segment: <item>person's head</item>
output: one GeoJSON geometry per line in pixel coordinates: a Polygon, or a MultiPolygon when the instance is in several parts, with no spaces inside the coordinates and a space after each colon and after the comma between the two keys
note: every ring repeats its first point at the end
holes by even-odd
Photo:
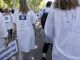
{"type": "Polygon", "coordinates": [[[46,7],[50,7],[52,3],[51,1],[48,1],[46,5],[46,7]]]}
{"type": "Polygon", "coordinates": [[[79,6],[78,0],[55,0],[54,7],[57,8],[61,9],[62,10],[68,10],[76,8],[78,6],[79,6]]]}
{"type": "Polygon", "coordinates": [[[10,12],[8,8],[5,8],[4,11],[4,13],[9,13],[10,12]]]}
{"type": "Polygon", "coordinates": [[[29,8],[27,4],[26,0],[20,0],[19,2],[20,6],[19,11],[23,13],[24,14],[26,14],[28,12],[29,8]]]}
{"type": "Polygon", "coordinates": [[[11,9],[10,13],[11,12],[13,14],[15,12],[14,9],[11,9]]]}
{"type": "Polygon", "coordinates": [[[0,12],[3,13],[3,9],[1,8],[0,7],[0,12]]]}

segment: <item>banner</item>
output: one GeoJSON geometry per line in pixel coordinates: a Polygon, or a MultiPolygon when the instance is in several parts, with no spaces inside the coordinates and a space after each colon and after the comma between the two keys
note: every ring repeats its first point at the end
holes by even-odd
{"type": "Polygon", "coordinates": [[[16,53],[18,52],[18,49],[17,44],[15,39],[14,41],[10,42],[7,48],[2,48],[4,47],[0,48],[1,49],[0,52],[0,60],[7,60],[8,59],[16,53]]]}

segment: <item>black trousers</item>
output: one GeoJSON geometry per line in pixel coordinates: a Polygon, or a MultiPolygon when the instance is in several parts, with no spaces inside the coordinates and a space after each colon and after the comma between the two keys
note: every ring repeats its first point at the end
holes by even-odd
{"type": "Polygon", "coordinates": [[[8,29],[8,36],[12,36],[12,30],[14,29],[10,29],[9,31],[8,29]]]}
{"type": "Polygon", "coordinates": [[[49,48],[50,45],[52,49],[53,44],[49,43],[44,43],[42,53],[47,53],[49,48]]]}

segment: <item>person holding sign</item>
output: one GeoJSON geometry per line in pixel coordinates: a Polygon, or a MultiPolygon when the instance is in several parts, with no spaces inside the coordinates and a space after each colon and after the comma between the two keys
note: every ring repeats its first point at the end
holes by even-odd
{"type": "Polygon", "coordinates": [[[27,55],[28,51],[29,53],[31,49],[35,49],[35,34],[33,26],[37,21],[37,19],[38,19],[36,14],[31,10],[29,9],[27,4],[26,1],[27,0],[21,0],[19,1],[20,5],[19,12],[14,13],[14,19],[13,23],[14,21],[14,26],[16,26],[14,29],[13,33],[15,33],[16,32],[15,29],[16,27],[17,32],[18,45],[19,49],[19,53],[20,53],[22,54],[19,54],[19,59],[20,60],[27,60],[28,56],[27,55]],[[21,55],[22,55],[24,56],[20,56],[21,55]],[[22,58],[21,59],[21,57],[22,57],[22,58]]]}
{"type": "Polygon", "coordinates": [[[9,37],[12,37],[12,31],[13,27],[12,18],[12,14],[10,12],[8,8],[7,7],[4,11],[3,15],[5,20],[6,26],[8,33],[9,37]]]}
{"type": "Polygon", "coordinates": [[[80,60],[80,9],[78,0],[55,0],[54,7],[50,12],[46,21],[45,27],[45,31],[46,35],[49,39],[49,40],[53,42],[54,41],[52,56],[52,60],[80,60]]]}
{"type": "Polygon", "coordinates": [[[8,35],[5,23],[2,13],[0,13],[0,52],[1,50],[1,49],[6,47],[8,44],[8,38],[7,40],[8,35]]]}

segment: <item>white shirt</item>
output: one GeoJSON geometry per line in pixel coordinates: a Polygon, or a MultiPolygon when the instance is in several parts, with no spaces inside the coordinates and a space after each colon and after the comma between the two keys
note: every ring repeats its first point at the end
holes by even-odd
{"type": "Polygon", "coordinates": [[[8,35],[5,23],[4,19],[2,14],[0,12],[0,37],[7,37],[8,35]]]}
{"type": "Polygon", "coordinates": [[[80,50],[80,7],[75,8],[77,9],[72,9],[68,11],[66,11],[58,9],[54,9],[51,11],[50,12],[46,21],[45,28],[45,32],[48,38],[50,38],[51,41],[54,41],[54,44],[58,52],[62,54],[62,55],[67,57],[68,58],[72,59],[73,60],[80,60],[80,52],[79,54],[80,50]]]}
{"type": "Polygon", "coordinates": [[[51,8],[47,7],[45,8],[40,11],[39,11],[38,15],[40,19],[45,11],[46,14],[47,13],[49,13],[50,9],[51,8]]]}
{"type": "Polygon", "coordinates": [[[36,23],[38,19],[36,14],[34,12],[33,14],[33,10],[32,12],[31,10],[26,13],[28,14],[24,16],[26,16],[26,20],[19,20],[18,16],[19,18],[20,15],[24,15],[20,12],[17,12],[13,15],[15,15],[13,19],[13,23],[16,23],[17,25],[17,29],[22,29],[26,30],[26,29],[33,28],[33,26],[32,25],[36,23]],[[27,27],[28,28],[26,28],[26,27],[27,27]]]}
{"type": "Polygon", "coordinates": [[[13,29],[12,16],[13,18],[12,14],[7,15],[3,14],[4,16],[5,21],[7,30],[12,29],[13,29]]]}

